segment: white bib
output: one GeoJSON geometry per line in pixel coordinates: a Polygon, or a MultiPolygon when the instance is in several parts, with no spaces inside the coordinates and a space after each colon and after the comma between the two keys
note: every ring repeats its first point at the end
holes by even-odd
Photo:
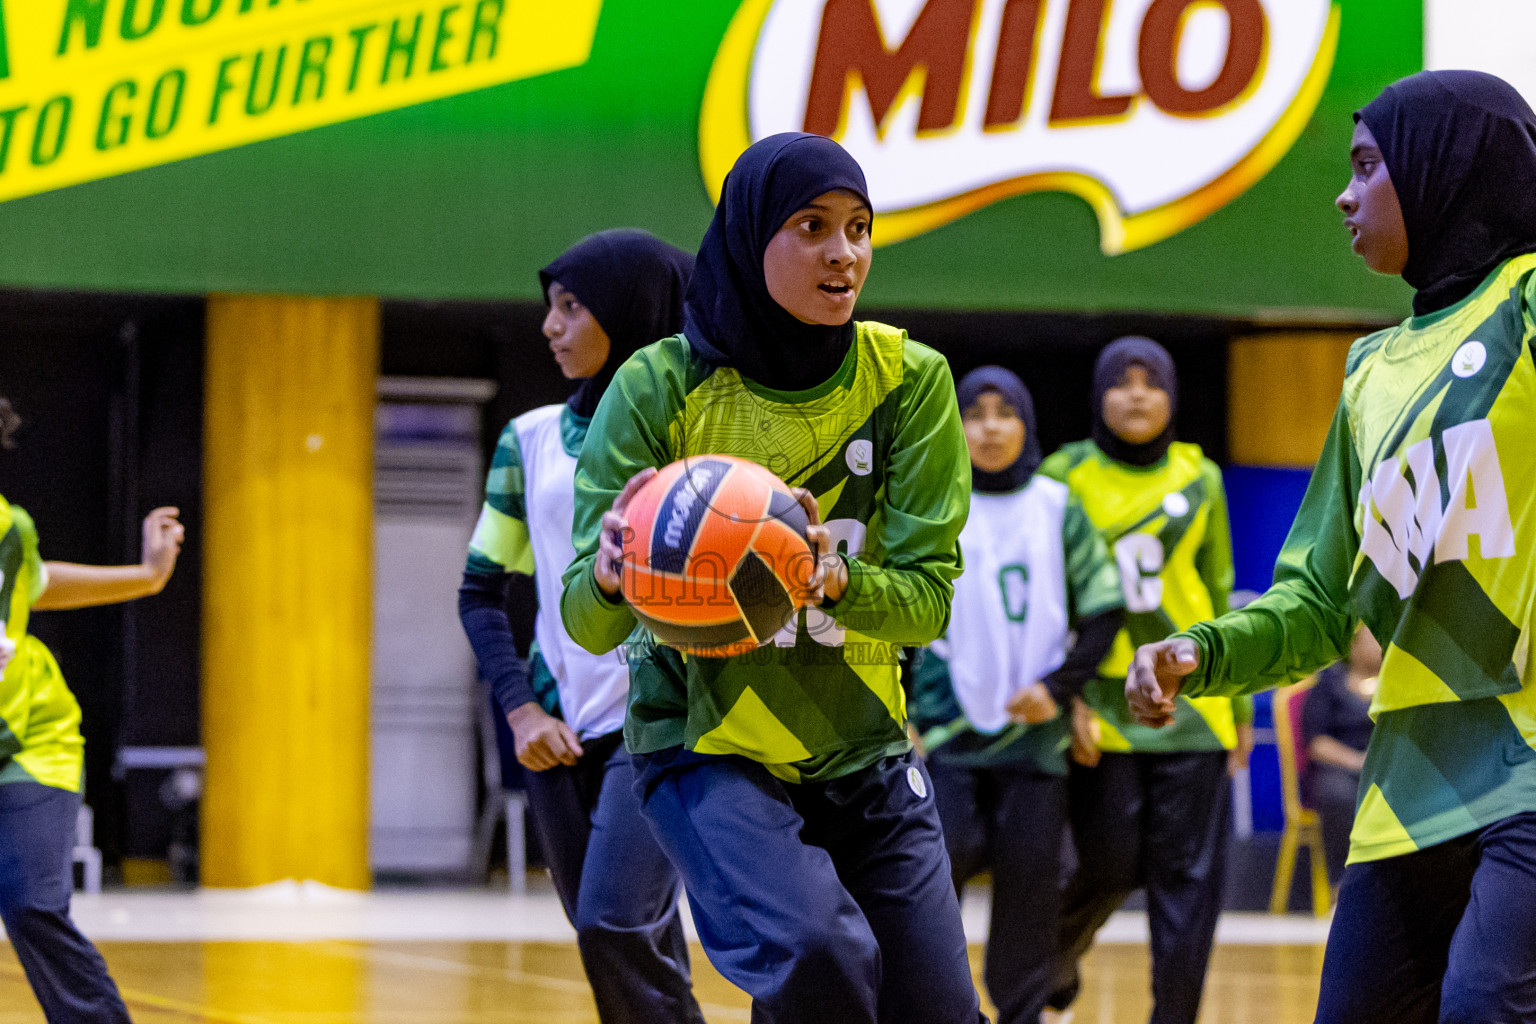
{"type": "Polygon", "coordinates": [[[565,452],[561,436],[562,405],[551,405],[530,411],[514,420],[525,476],[525,503],[539,605],[535,631],[541,653],[556,681],[564,720],[582,738],[602,736],[623,727],[630,673],[618,650],[598,657],[580,647],[566,634],[560,615],[563,573],[577,556],[571,539],[574,510],[574,476],[577,460],[565,452]]]}
{"type": "Polygon", "coordinates": [[[1060,666],[1065,659],[1069,631],[1062,522],[1069,494],[1066,485],[1036,474],[1023,490],[1007,494],[972,493],[969,518],[960,536],[965,572],[956,582],[951,619],[945,639],[934,644],[935,652],[947,660],[956,699],[972,726],[981,733],[995,733],[1010,724],[1005,706],[1009,698],[1060,666]]]}

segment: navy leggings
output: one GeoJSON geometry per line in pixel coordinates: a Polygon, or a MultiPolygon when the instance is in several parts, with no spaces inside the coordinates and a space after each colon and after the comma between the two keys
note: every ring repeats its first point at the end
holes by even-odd
{"type": "Polygon", "coordinates": [[[49,1024],[120,1024],[131,1020],[99,952],[76,928],[68,915],[73,886],[69,865],[81,795],[28,781],[0,785],[0,913],[9,939],[49,1024]]]}
{"type": "Polygon", "coordinates": [[[984,767],[948,764],[937,752],[928,762],[958,894],[967,881],[988,870],[992,875],[992,900],[989,935],[984,960],[984,980],[1001,1024],[1036,1024],[1051,992],[1056,937],[1059,925],[1061,856],[1066,817],[1066,777],[1043,773],[1024,763],[984,767]]]}
{"type": "Polygon", "coordinates": [[[718,971],[753,997],[753,1024],[974,1024],[983,1020],[968,964],[966,944],[928,773],[915,756],[889,757],[862,771],[821,783],[787,784],[759,764],[737,756],[705,756],[673,749],[636,757],[644,811],[665,850],[682,874],[701,940],[718,971]]]}
{"type": "Polygon", "coordinates": [[[1529,1024],[1536,1019],[1536,813],[1522,813],[1441,844],[1401,856],[1346,867],[1326,950],[1316,1024],[1529,1024]]]}
{"type": "Polygon", "coordinates": [[[640,814],[632,763],[618,732],[583,742],[584,754],[575,766],[557,766],[541,772],[525,771],[524,781],[537,834],[566,915],[577,931],[579,951],[603,1024],[670,1022],[702,1024],[702,1016],[692,993],[688,952],[678,907],[679,879],[640,814]]]}
{"type": "Polygon", "coordinates": [[[1104,753],[1097,767],[1070,766],[1069,815],[1079,862],[1064,895],[1058,954],[1056,991],[1049,1003],[1060,1009],[1070,1004],[1078,989],[1078,962],[1089,947],[1097,930],[1136,888],[1145,887],[1151,936],[1153,1009],[1150,1024],[1195,1024],[1220,909],[1229,836],[1231,798],[1225,751],[1178,753],[1104,753]]]}

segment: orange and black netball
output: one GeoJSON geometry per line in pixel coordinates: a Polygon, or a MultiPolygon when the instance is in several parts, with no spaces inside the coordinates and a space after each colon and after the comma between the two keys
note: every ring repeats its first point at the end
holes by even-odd
{"type": "Polygon", "coordinates": [[[808,517],[785,483],[767,469],[738,457],[710,455],[685,458],[664,468],[635,495],[628,506],[622,589],[640,622],[661,642],[703,656],[728,656],[757,648],[788,624],[801,606],[814,565],[806,537],[808,517]]]}

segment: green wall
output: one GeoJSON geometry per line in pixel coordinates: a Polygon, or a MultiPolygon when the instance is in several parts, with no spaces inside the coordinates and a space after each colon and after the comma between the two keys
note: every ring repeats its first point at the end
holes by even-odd
{"type": "MultiPolygon", "coordinates": [[[[606,0],[590,62],[576,69],[0,204],[0,283],[7,286],[153,292],[260,291],[426,298],[530,299],[536,297],[535,269],[588,231],[619,225],[643,226],[680,245],[693,247],[712,213],[698,163],[698,119],[706,75],[736,5],[733,0],[606,0]]],[[[1339,56],[1320,107],[1292,150],[1253,189],[1199,224],[1163,242],[1118,257],[1101,256],[1094,214],[1083,200],[1057,193],[1010,198],[917,238],[877,250],[866,298],[869,304],[968,309],[1189,311],[1318,321],[1402,316],[1409,294],[1400,281],[1371,276],[1351,253],[1332,200],[1345,183],[1352,112],[1385,84],[1422,67],[1422,8],[1418,0],[1343,0],[1339,56]]]]}

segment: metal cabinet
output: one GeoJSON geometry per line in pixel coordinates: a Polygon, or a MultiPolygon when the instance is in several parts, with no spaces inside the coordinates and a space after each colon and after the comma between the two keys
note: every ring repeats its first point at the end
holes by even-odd
{"type": "Polygon", "coordinates": [[[482,495],[481,406],[495,391],[492,382],[433,378],[381,378],[376,419],[374,605],[371,729],[371,791],[370,861],[376,875],[458,875],[468,869],[474,835],[479,762],[476,753],[476,664],[457,617],[457,589],[482,495]]]}

